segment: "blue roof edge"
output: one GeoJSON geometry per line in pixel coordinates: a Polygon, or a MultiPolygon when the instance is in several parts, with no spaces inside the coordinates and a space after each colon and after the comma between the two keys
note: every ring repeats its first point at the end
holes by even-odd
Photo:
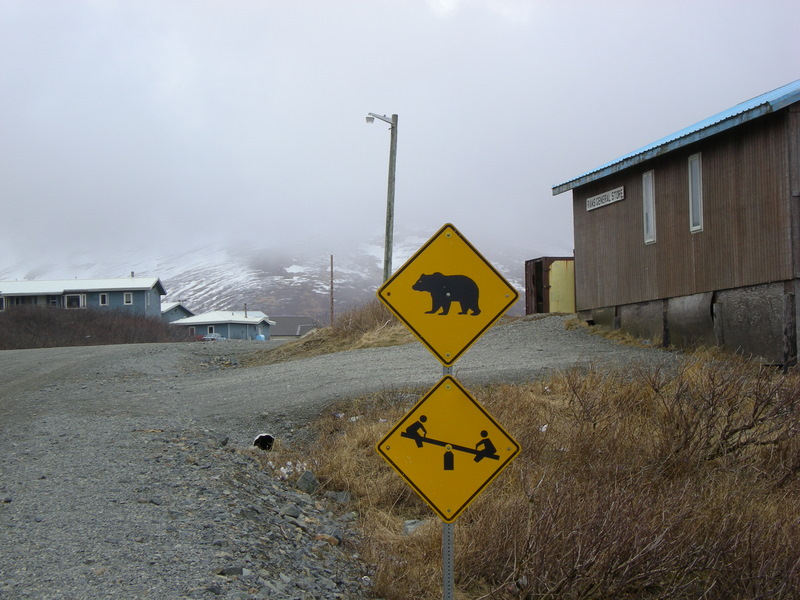
{"type": "Polygon", "coordinates": [[[728,130],[765,115],[782,109],[800,100],[800,80],[798,80],[744,102],[683,129],[593,170],[552,188],[552,195],[557,195],[614,173],[616,173],[650,159],[728,130]]]}

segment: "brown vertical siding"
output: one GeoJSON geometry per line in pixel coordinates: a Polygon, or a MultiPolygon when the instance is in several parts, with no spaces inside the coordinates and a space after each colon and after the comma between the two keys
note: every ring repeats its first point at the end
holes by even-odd
{"type": "Polygon", "coordinates": [[[707,140],[574,190],[576,295],[577,310],[619,305],[790,279],[793,271],[791,230],[787,124],[785,112],[760,119],[707,140]],[[689,231],[688,178],[688,157],[697,152],[702,154],[703,192],[703,231],[695,233],[689,231]],[[645,245],[643,239],[642,173],[654,170],[656,243],[645,245]],[[621,186],[625,186],[625,200],[586,212],[586,198],[621,186]]]}
{"type": "MultiPolygon", "coordinates": [[[[794,268],[794,278],[800,278],[800,105],[794,105],[789,109],[786,128],[788,140],[787,165],[789,176],[787,183],[788,187],[786,194],[789,199],[792,228],[791,232],[792,246],[792,253],[794,268]]],[[[800,310],[800,301],[797,306],[800,310]]]]}

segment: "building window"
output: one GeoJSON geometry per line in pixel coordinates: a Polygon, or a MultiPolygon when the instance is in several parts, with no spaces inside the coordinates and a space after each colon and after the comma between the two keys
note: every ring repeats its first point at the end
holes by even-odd
{"type": "Polygon", "coordinates": [[[214,333],[215,333],[215,328],[213,325],[209,325],[207,331],[209,334],[214,333]]]}
{"type": "Polygon", "coordinates": [[[651,170],[643,174],[642,178],[643,196],[643,214],[644,244],[650,244],[655,243],[656,239],[655,216],[654,184],[654,171],[651,170]]]}
{"type": "Polygon", "coordinates": [[[106,293],[101,293],[99,296],[99,305],[102,306],[108,306],[108,294],[106,293]]]}
{"type": "Polygon", "coordinates": [[[133,294],[130,292],[125,292],[124,295],[124,304],[127,305],[132,305],[133,303],[133,294]]]}
{"type": "Polygon", "coordinates": [[[0,297],[0,311],[4,311],[5,309],[5,299],[4,297],[0,297]]]}
{"type": "Polygon", "coordinates": [[[701,154],[697,153],[689,157],[688,165],[689,183],[689,203],[690,225],[690,231],[695,232],[702,231],[703,227],[703,209],[702,186],[702,167],[701,154]]]}
{"type": "Polygon", "coordinates": [[[68,294],[64,296],[64,304],[65,308],[70,309],[79,309],[85,307],[85,296],[81,294],[68,294]]]}

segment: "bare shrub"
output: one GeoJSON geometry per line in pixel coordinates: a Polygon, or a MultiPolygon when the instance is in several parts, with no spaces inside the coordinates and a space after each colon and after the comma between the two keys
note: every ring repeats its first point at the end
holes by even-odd
{"type": "Polygon", "coordinates": [[[96,345],[131,343],[186,341],[190,339],[187,333],[166,323],[159,317],[149,317],[133,314],[120,310],[72,310],[48,307],[15,307],[0,313],[0,349],[38,348],[47,347],[96,345]]]}
{"type": "Polygon", "coordinates": [[[386,508],[397,514],[415,514],[424,509],[424,504],[408,486],[390,469],[385,468],[385,463],[376,460],[376,443],[388,432],[391,427],[416,400],[414,394],[387,391],[360,399],[340,412],[335,410],[316,423],[318,445],[312,455],[320,457],[319,476],[333,488],[350,491],[357,498],[364,509],[386,508]]]}
{"type": "Polygon", "coordinates": [[[659,410],[655,440],[657,444],[656,453],[661,468],[666,469],[718,460],[722,463],[745,464],[762,472],[776,474],[783,480],[793,468],[791,457],[788,464],[777,459],[796,455],[795,446],[800,428],[800,388],[795,377],[786,377],[765,366],[736,357],[731,357],[726,360],[710,362],[696,358],[686,362],[667,387],[651,388],[659,410]]]}
{"type": "MultiPolygon", "coordinates": [[[[800,470],[800,378],[736,358],[694,356],[670,372],[633,364],[623,371],[602,370],[596,367],[571,370],[538,383],[480,388],[471,392],[523,447],[520,455],[456,521],[456,581],[460,599],[661,599],[800,598],[800,470]]],[[[440,522],[374,452],[374,445],[418,398],[386,394],[361,400],[355,410],[361,418],[328,418],[316,452],[323,482],[352,490],[364,518],[364,558],[378,563],[375,592],[388,599],[437,597],[441,585],[440,522]],[[413,536],[399,535],[403,519],[428,519],[429,525],[413,536]]]]}

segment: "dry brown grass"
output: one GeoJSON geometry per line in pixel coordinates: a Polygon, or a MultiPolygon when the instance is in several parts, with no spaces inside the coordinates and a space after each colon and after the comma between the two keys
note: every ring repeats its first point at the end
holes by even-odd
{"type": "MultiPolygon", "coordinates": [[[[688,358],[676,373],[634,367],[626,372],[569,371],[542,383],[475,389],[472,393],[522,445],[522,455],[456,520],[456,575],[460,598],[669,599],[800,598],[800,483],[800,380],[740,359],[710,363],[698,356],[688,358]]],[[[363,517],[365,558],[377,564],[376,592],[387,599],[436,597],[441,594],[440,523],[395,473],[375,453],[374,446],[413,404],[417,396],[407,393],[363,398],[343,418],[330,417],[319,423],[321,435],[314,451],[319,475],[331,488],[351,490],[363,517]],[[412,536],[400,535],[404,519],[425,518],[430,523],[412,536]]]]}
{"type": "Polygon", "coordinates": [[[305,358],[349,350],[364,348],[400,345],[414,341],[413,336],[377,299],[367,304],[350,310],[336,319],[333,326],[316,330],[296,341],[289,342],[275,349],[255,352],[242,360],[243,364],[250,366],[273,364],[301,358],[305,358]]]}
{"type": "Polygon", "coordinates": [[[588,330],[590,334],[601,336],[613,341],[621,345],[640,347],[644,347],[663,346],[663,341],[660,335],[650,340],[645,340],[622,330],[600,325],[590,325],[581,318],[575,316],[565,321],[565,326],[568,330],[583,329],[588,330]]]}
{"type": "MultiPolygon", "coordinates": [[[[623,372],[594,368],[566,371],[539,383],[478,388],[469,391],[521,445],[522,453],[456,520],[456,597],[462,600],[560,599],[610,600],[770,598],[793,599],[800,595],[800,377],[719,353],[694,353],[673,371],[630,365],[623,372]]],[[[388,600],[441,597],[441,522],[375,451],[375,445],[427,390],[404,390],[360,398],[317,423],[317,442],[304,455],[314,457],[313,469],[327,488],[351,491],[361,516],[363,530],[362,557],[376,565],[375,594],[388,600]],[[404,519],[427,519],[427,524],[412,535],[401,534],[404,519]]]]}

